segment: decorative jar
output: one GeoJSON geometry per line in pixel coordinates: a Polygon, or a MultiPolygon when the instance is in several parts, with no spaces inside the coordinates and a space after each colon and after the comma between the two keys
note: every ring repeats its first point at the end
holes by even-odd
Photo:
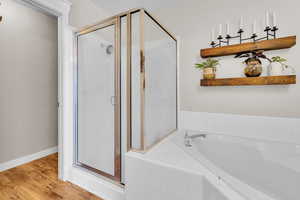
{"type": "Polygon", "coordinates": [[[262,65],[261,61],[257,58],[248,58],[245,62],[247,66],[246,67],[244,70],[244,74],[248,77],[259,77],[261,75],[262,71],[262,65]]]}

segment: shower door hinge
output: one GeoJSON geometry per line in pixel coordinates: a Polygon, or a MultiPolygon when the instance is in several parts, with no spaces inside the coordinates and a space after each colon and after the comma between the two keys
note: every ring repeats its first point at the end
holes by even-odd
{"type": "Polygon", "coordinates": [[[142,88],[144,91],[145,87],[145,56],[143,51],[140,51],[140,65],[141,69],[140,69],[142,81],[142,88]]]}
{"type": "Polygon", "coordinates": [[[143,51],[140,51],[140,58],[141,60],[140,61],[141,73],[144,73],[145,71],[145,57],[143,51]]]}
{"type": "Polygon", "coordinates": [[[145,77],[143,80],[143,86],[142,86],[145,91],[145,77]]]}

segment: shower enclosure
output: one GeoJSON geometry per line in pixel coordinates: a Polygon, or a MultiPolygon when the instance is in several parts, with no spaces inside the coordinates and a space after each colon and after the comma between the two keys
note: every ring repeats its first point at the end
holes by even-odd
{"type": "Polygon", "coordinates": [[[76,112],[75,121],[75,149],[74,164],[119,182],[124,182],[124,154],[130,150],[144,152],[173,132],[177,130],[177,39],[161,25],[145,9],[134,9],[103,21],[99,23],[82,29],[75,33],[76,58],[75,89],[75,108],[76,112]]]}

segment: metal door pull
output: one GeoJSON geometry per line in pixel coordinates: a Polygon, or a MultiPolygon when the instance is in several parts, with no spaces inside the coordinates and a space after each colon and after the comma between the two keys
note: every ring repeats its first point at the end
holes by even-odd
{"type": "Polygon", "coordinates": [[[115,100],[115,96],[111,96],[110,101],[111,99],[111,103],[113,106],[116,105],[115,100]]]}

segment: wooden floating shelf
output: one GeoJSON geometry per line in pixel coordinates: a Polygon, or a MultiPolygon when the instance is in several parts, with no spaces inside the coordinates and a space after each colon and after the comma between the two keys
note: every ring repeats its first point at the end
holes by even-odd
{"type": "Polygon", "coordinates": [[[200,85],[203,86],[234,86],[253,85],[279,85],[296,84],[296,75],[289,75],[285,76],[275,76],[255,77],[249,77],[233,78],[213,79],[202,79],[200,85]]]}
{"type": "Polygon", "coordinates": [[[210,57],[225,56],[230,55],[234,55],[238,53],[257,50],[275,50],[289,48],[295,45],[296,43],[296,36],[288,36],[290,37],[277,38],[279,39],[266,40],[255,42],[251,42],[233,45],[224,46],[220,47],[213,48],[201,49],[200,53],[201,57],[205,58],[210,57]]]}

